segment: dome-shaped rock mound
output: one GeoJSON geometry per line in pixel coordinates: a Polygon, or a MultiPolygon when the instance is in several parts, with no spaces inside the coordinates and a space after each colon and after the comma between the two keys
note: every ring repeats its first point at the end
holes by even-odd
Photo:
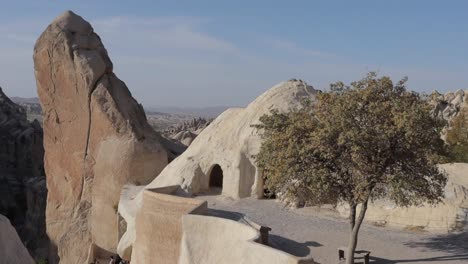
{"type": "MultiPolygon", "coordinates": [[[[47,232],[53,242],[58,248],[58,255],[62,263],[86,263],[88,251],[91,247],[115,252],[119,237],[119,223],[117,209],[122,186],[127,183],[146,184],[155,178],[167,164],[167,152],[160,143],[160,138],[148,124],[142,107],[132,96],[125,84],[113,72],[112,63],[102,42],[89,23],[71,11],[67,11],[54,20],[37,40],[34,52],[34,63],[38,92],[44,115],[43,125],[44,129],[45,169],[47,177],[48,197],[46,214],[47,222],[47,232]]],[[[56,263],[58,259],[52,259],[50,263],[56,263]]]]}
{"type": "Polygon", "coordinates": [[[245,108],[239,108],[229,109],[223,113],[198,135],[185,152],[170,164],[163,171],[147,188],[153,188],[177,184],[181,185],[184,190],[191,193],[196,193],[210,189],[210,181],[214,184],[210,177],[214,168],[220,168],[222,172],[222,186],[211,186],[212,187],[221,187],[223,195],[235,198],[240,198],[252,196],[259,197],[263,194],[263,189],[261,172],[257,170],[255,163],[252,156],[258,153],[261,143],[259,135],[252,126],[259,123],[259,119],[262,115],[270,113],[271,110],[276,109],[281,112],[287,111],[301,107],[302,100],[307,99],[313,100],[316,91],[303,81],[291,80],[277,85],[265,92],[245,108]]]}
{"type": "MultiPolygon", "coordinates": [[[[261,116],[269,113],[274,109],[283,112],[299,108],[303,100],[314,100],[316,91],[301,80],[290,80],[279,84],[265,92],[245,108],[235,108],[227,110],[219,116],[197,136],[185,152],[169,164],[153,182],[145,187],[149,189],[173,185],[180,185],[185,192],[194,194],[211,190],[233,198],[254,197],[263,197],[263,183],[261,171],[257,169],[253,156],[258,153],[261,145],[260,137],[253,125],[258,124],[261,116]]],[[[134,216],[140,205],[142,195],[135,195],[135,188],[124,190],[119,207],[120,212],[127,222],[127,232],[120,241],[118,253],[128,256],[129,249],[135,238],[134,229],[134,216]]]]}

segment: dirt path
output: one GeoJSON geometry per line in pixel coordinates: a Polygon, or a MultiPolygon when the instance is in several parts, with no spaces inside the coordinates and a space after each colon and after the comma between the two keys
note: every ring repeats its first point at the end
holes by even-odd
{"type": "MultiPolygon", "coordinates": [[[[337,263],[337,248],[347,244],[349,228],[347,221],[328,216],[331,213],[318,213],[314,210],[309,208],[303,209],[287,209],[272,200],[243,199],[236,201],[218,196],[199,196],[200,199],[207,200],[211,209],[211,214],[237,220],[240,214],[244,215],[258,223],[272,228],[271,237],[272,244],[276,247],[297,256],[303,257],[311,255],[315,261],[322,264],[337,263]]],[[[439,235],[427,233],[416,233],[364,225],[360,232],[358,248],[371,251],[371,263],[391,264],[398,263],[414,263],[447,264],[468,263],[468,233],[439,235]]]]}

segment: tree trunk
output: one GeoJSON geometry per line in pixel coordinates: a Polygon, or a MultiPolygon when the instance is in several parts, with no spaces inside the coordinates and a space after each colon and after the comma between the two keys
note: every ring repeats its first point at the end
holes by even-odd
{"type": "Polygon", "coordinates": [[[355,210],[351,209],[350,214],[350,223],[352,231],[351,232],[349,241],[348,245],[348,249],[346,255],[346,264],[354,264],[354,253],[357,246],[358,240],[358,236],[359,230],[365,216],[365,215],[367,208],[368,201],[367,200],[362,204],[358,219],[355,219],[356,213],[356,205],[354,205],[354,209],[355,210]]]}
{"type": "Polygon", "coordinates": [[[353,203],[350,203],[350,214],[349,218],[351,230],[352,231],[355,225],[356,215],[356,209],[357,205],[353,203]]]}

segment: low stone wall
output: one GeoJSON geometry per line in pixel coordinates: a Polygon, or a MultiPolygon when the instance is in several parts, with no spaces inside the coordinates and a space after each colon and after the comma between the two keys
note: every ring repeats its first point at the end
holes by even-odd
{"type": "MultiPolygon", "coordinates": [[[[389,226],[399,228],[416,228],[436,232],[447,232],[468,230],[468,164],[464,163],[455,163],[451,164],[443,164],[438,166],[447,173],[448,182],[445,188],[445,197],[442,203],[434,206],[428,205],[406,207],[397,207],[393,202],[379,200],[369,205],[365,220],[368,222],[384,226],[389,226]]],[[[349,216],[349,209],[346,205],[340,205],[337,209],[343,217],[349,216]]]]}
{"type": "Polygon", "coordinates": [[[149,189],[144,191],[142,205],[136,216],[135,222],[136,230],[136,235],[131,258],[132,264],[142,264],[165,263],[163,264],[177,263],[179,256],[180,243],[182,236],[182,226],[181,219],[183,215],[192,214],[204,214],[207,210],[207,202],[195,199],[176,196],[170,194],[176,191],[177,186],[170,186],[156,189],[149,189]]]}
{"type": "Polygon", "coordinates": [[[260,235],[258,231],[251,227],[235,221],[216,217],[196,215],[183,215],[182,220],[183,235],[182,237],[179,264],[194,264],[198,263],[209,264],[236,264],[240,263],[247,264],[267,263],[272,264],[297,264],[314,263],[312,259],[300,259],[287,253],[261,244],[256,242],[260,239],[260,235]]]}
{"type": "Polygon", "coordinates": [[[142,197],[142,205],[135,218],[136,235],[131,252],[131,264],[189,264],[194,263],[219,264],[258,263],[285,264],[314,263],[312,259],[301,259],[287,253],[261,244],[261,236],[259,231],[251,226],[258,226],[250,222],[250,226],[232,220],[204,215],[207,211],[207,201],[176,195],[184,195],[180,190],[180,186],[168,186],[160,188],[144,190],[142,197]]]}

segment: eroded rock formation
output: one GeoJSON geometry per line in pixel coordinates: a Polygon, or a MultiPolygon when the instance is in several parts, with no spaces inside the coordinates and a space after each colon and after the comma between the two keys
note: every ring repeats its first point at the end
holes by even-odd
{"type": "Polygon", "coordinates": [[[188,147],[193,141],[213,120],[208,120],[204,118],[195,118],[190,121],[186,122],[178,126],[169,129],[163,132],[166,136],[188,147]]]}
{"type": "Polygon", "coordinates": [[[45,233],[45,207],[47,192],[45,182],[45,177],[43,167],[43,157],[44,153],[42,136],[43,137],[42,129],[37,120],[30,122],[26,119],[26,114],[23,108],[13,102],[4,94],[0,87],[0,213],[8,217],[16,229],[22,240],[34,256],[40,256],[44,257],[47,246],[47,239],[45,233]]]}
{"type": "MultiPolygon", "coordinates": [[[[34,63],[38,92],[44,116],[43,125],[44,131],[45,169],[47,177],[48,196],[47,203],[47,232],[57,249],[58,256],[62,263],[85,263],[90,245],[114,253],[119,239],[119,221],[117,210],[122,186],[127,183],[146,184],[153,180],[167,164],[167,153],[159,142],[160,136],[154,132],[148,124],[142,107],[132,96],[125,84],[113,72],[113,65],[99,37],[88,22],[71,11],[67,11],[55,19],[37,40],[34,51],[34,63]]],[[[51,259],[50,263],[56,263],[59,259],[51,259]]]]}
{"type": "Polygon", "coordinates": [[[455,92],[449,92],[445,94],[441,94],[435,91],[429,96],[429,102],[433,107],[433,111],[434,115],[449,121],[459,113],[463,109],[468,108],[468,91],[459,90],[455,92]]]}

